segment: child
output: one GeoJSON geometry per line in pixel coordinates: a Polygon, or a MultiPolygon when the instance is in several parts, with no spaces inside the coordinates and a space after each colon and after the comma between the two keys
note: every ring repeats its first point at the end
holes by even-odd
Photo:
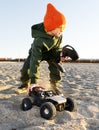
{"type": "MultiPolygon", "coordinates": [[[[52,63],[55,62],[61,62],[56,60],[59,59],[60,55],[60,54],[62,50],[61,44],[62,42],[62,32],[65,28],[66,24],[66,19],[64,15],[60,12],[50,3],[47,6],[47,10],[45,15],[44,18],[44,22],[42,23],[37,24],[31,27],[32,32],[32,36],[34,39],[33,43],[29,51],[29,55],[26,60],[21,70],[21,77],[22,85],[18,88],[20,89],[30,87],[34,84],[37,84],[37,80],[39,77],[39,73],[40,65],[41,61],[45,60],[49,64],[50,76],[50,81],[51,85],[55,91],[55,92],[59,94],[60,92],[57,87],[58,87],[59,83],[61,79],[61,77],[59,69],[52,63]]],[[[64,61],[64,58],[61,58],[60,60],[64,61]]]]}

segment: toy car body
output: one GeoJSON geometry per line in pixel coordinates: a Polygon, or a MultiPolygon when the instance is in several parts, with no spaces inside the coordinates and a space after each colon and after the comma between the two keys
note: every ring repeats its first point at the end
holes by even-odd
{"type": "Polygon", "coordinates": [[[63,94],[57,95],[56,96],[52,90],[45,90],[43,87],[39,86],[38,87],[34,87],[31,89],[29,89],[29,97],[25,98],[22,100],[21,109],[24,111],[26,111],[32,108],[34,104],[35,105],[36,105],[40,107],[40,113],[41,117],[45,118],[46,119],[53,119],[56,115],[56,111],[61,111],[65,110],[70,111],[74,111],[75,107],[75,105],[72,99],[70,98],[65,98],[63,94]]]}

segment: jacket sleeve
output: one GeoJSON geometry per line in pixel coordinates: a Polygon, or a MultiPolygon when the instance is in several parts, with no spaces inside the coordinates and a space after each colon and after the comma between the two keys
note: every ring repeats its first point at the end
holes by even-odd
{"type": "Polygon", "coordinates": [[[39,75],[40,63],[42,59],[42,49],[43,47],[41,43],[40,44],[40,39],[38,39],[34,40],[34,44],[33,42],[31,49],[32,48],[31,52],[30,65],[30,81],[31,79],[30,83],[36,83],[38,78],[39,78],[39,75]]]}

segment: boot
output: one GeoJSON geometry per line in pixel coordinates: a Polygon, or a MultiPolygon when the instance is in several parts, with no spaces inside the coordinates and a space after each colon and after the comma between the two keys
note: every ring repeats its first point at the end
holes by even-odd
{"type": "Polygon", "coordinates": [[[27,85],[23,84],[22,85],[18,87],[18,89],[22,89],[27,88],[27,85]]]}
{"type": "Polygon", "coordinates": [[[55,95],[59,95],[62,94],[61,90],[59,88],[56,84],[57,83],[51,83],[51,87],[55,95]]]}
{"type": "Polygon", "coordinates": [[[24,82],[26,83],[22,83],[21,86],[18,87],[18,89],[25,89],[26,88],[27,89],[29,85],[30,87],[30,82],[24,82]]]}

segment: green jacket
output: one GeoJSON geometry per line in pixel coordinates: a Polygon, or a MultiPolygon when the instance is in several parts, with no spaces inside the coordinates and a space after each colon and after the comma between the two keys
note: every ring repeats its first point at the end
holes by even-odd
{"type": "Polygon", "coordinates": [[[62,41],[62,36],[61,36],[57,38],[54,36],[48,35],[44,29],[44,27],[43,23],[39,23],[41,24],[37,24],[31,27],[32,37],[33,38],[34,38],[33,44],[31,45],[30,54],[30,75],[31,83],[36,83],[36,79],[38,78],[38,74],[40,63],[43,60],[50,61],[54,61],[58,58],[59,58],[60,53],[62,49],[61,45],[60,45],[62,41]]]}

